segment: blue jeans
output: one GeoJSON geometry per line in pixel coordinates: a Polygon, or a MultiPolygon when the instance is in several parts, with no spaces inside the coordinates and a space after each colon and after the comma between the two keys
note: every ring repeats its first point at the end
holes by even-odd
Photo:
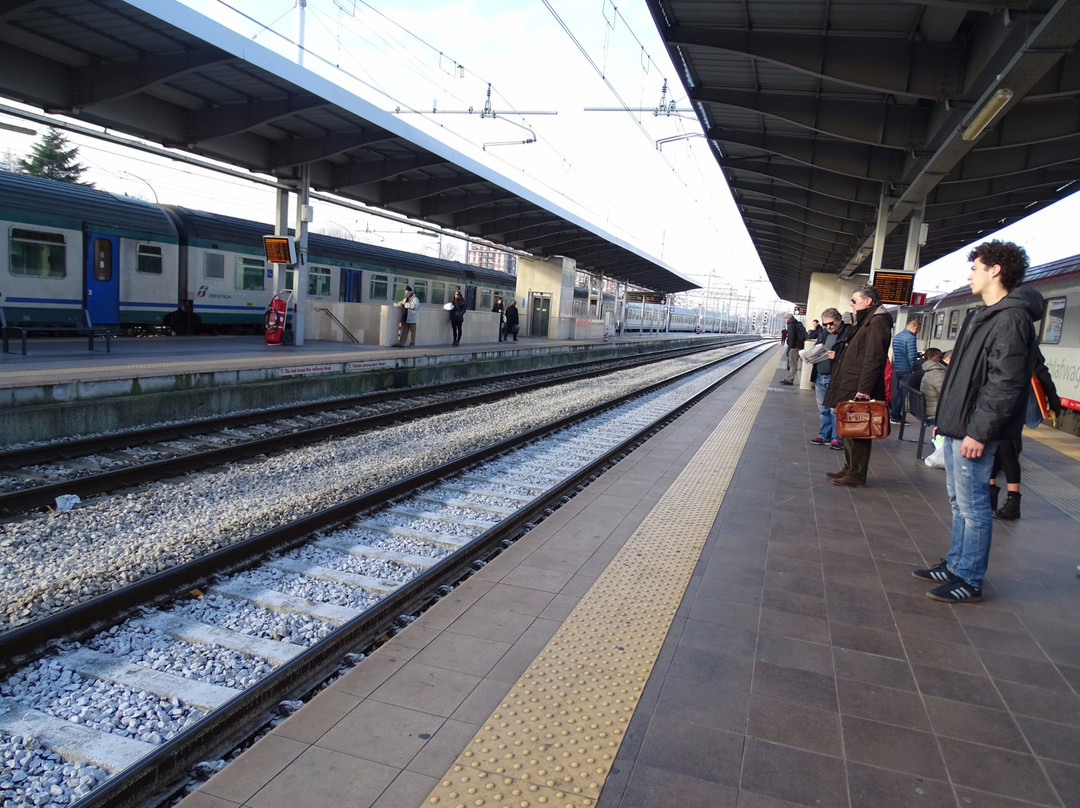
{"type": "Polygon", "coordinates": [[[895,370],[892,379],[892,397],[890,401],[890,418],[895,421],[900,420],[904,404],[904,400],[906,393],[905,386],[910,380],[913,373],[913,369],[899,370],[895,370]]]}
{"type": "Polygon", "coordinates": [[[993,519],[989,494],[989,481],[997,449],[997,442],[987,443],[981,457],[977,459],[963,458],[960,453],[961,439],[945,437],[944,448],[947,490],[953,515],[951,545],[946,561],[948,569],[976,589],[981,589],[991,547],[993,519]]]}
{"type": "Polygon", "coordinates": [[[820,411],[820,424],[818,436],[824,440],[832,442],[837,440],[835,428],[835,415],[832,408],[824,406],[824,397],[832,375],[818,374],[815,378],[815,399],[820,411]]]}

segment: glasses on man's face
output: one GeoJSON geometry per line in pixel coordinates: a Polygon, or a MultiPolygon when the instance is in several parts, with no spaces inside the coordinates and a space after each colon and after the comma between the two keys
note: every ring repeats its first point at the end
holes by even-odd
{"type": "Polygon", "coordinates": [[[853,305],[859,305],[861,302],[861,300],[855,298],[851,298],[850,303],[853,305]]]}
{"type": "Polygon", "coordinates": [[[826,321],[822,324],[828,328],[835,327],[839,324],[833,321],[826,321]]]}

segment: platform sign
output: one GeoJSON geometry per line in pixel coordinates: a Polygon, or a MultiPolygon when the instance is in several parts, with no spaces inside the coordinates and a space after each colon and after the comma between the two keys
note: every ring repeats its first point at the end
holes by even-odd
{"type": "Polygon", "coordinates": [[[268,235],[263,235],[266,261],[275,264],[297,264],[297,254],[294,240],[290,236],[268,235]]]}
{"type": "Polygon", "coordinates": [[[882,302],[886,304],[905,305],[910,305],[913,289],[914,273],[897,270],[887,270],[881,269],[871,273],[871,284],[877,290],[882,302]]]}
{"type": "Polygon", "coordinates": [[[926,293],[913,293],[911,296],[911,305],[916,307],[920,307],[925,306],[927,297],[926,293]]]}

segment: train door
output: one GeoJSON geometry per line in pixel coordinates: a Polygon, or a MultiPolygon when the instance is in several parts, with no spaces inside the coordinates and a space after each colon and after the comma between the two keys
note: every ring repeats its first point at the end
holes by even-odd
{"type": "Polygon", "coordinates": [[[117,325],[119,321],[119,237],[89,232],[86,262],[86,307],[92,323],[96,325],[117,325]]]}
{"type": "Polygon", "coordinates": [[[473,286],[466,286],[465,289],[464,296],[466,300],[466,310],[473,311],[477,310],[477,287],[473,286]]]}
{"type": "Polygon", "coordinates": [[[362,286],[361,288],[362,270],[341,268],[340,273],[339,302],[361,302],[362,286]]]}
{"type": "Polygon", "coordinates": [[[551,300],[551,295],[543,293],[533,293],[531,299],[529,331],[530,336],[543,337],[548,337],[551,300]]]}

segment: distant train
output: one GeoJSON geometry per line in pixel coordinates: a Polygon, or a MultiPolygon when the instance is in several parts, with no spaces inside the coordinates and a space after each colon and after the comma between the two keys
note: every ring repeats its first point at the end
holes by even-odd
{"type": "MultiPolygon", "coordinates": [[[[123,334],[164,327],[177,333],[255,332],[262,327],[265,310],[273,295],[272,265],[266,263],[262,236],[273,232],[269,225],[177,207],[152,204],[82,186],[0,171],[0,303],[10,325],[22,321],[53,322],[56,314],[86,309],[94,325],[113,327],[123,334]]],[[[517,278],[507,273],[312,233],[308,241],[308,297],[315,300],[387,304],[404,297],[404,286],[411,285],[421,302],[440,306],[460,289],[470,309],[489,311],[495,297],[514,298],[517,278]]],[[[295,270],[289,269],[280,288],[295,289],[295,270]]]]}
{"type": "MultiPolygon", "coordinates": [[[[615,296],[605,292],[601,300],[601,319],[608,318],[611,323],[625,332],[690,333],[735,333],[738,329],[738,317],[714,312],[700,312],[694,309],[657,303],[628,302],[625,306],[625,322],[620,321],[615,296]]],[[[595,307],[590,310],[588,291],[583,287],[574,287],[574,317],[596,316],[595,307]]]]}
{"type": "MultiPolygon", "coordinates": [[[[1064,408],[1059,428],[1080,435],[1080,254],[1035,267],[1028,270],[1023,283],[1038,290],[1047,301],[1043,320],[1036,324],[1040,346],[1064,408]]],[[[952,348],[966,316],[983,305],[980,298],[972,294],[969,287],[965,286],[952,292],[930,300],[923,310],[923,325],[919,338],[920,350],[931,346],[947,350],[952,348]]]]}

